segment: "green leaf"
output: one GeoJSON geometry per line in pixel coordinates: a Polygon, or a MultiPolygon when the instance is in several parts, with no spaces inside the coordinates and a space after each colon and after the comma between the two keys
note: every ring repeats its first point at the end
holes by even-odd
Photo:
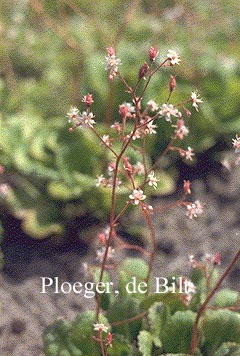
{"type": "Polygon", "coordinates": [[[162,302],[170,307],[171,314],[173,314],[177,311],[183,311],[187,309],[186,305],[184,304],[177,293],[163,293],[161,294],[151,294],[141,302],[140,307],[143,310],[147,310],[156,302],[162,302]]]}
{"type": "Polygon", "coordinates": [[[214,354],[214,356],[239,356],[240,354],[240,342],[239,344],[235,343],[223,343],[220,347],[214,354]]]}
{"type": "Polygon", "coordinates": [[[43,335],[43,349],[46,356],[58,356],[60,355],[81,356],[82,354],[81,350],[75,346],[70,339],[70,335],[69,333],[71,328],[70,324],[62,320],[58,320],[51,325],[46,328],[43,335]]]}
{"type": "Polygon", "coordinates": [[[155,177],[157,177],[159,179],[156,189],[147,185],[145,191],[146,195],[157,196],[161,196],[171,194],[174,192],[176,187],[174,177],[167,173],[161,170],[156,170],[155,173],[155,177]]]}
{"type": "MultiPolygon", "coordinates": [[[[119,266],[119,291],[121,296],[129,296],[129,294],[126,289],[127,284],[133,282],[136,286],[136,291],[137,289],[139,284],[145,280],[148,274],[148,270],[149,268],[147,264],[143,259],[139,258],[126,258],[119,266]]],[[[135,297],[140,299],[141,300],[144,298],[144,294],[138,292],[131,294],[135,297]]]]}
{"type": "Polygon", "coordinates": [[[161,340],[163,331],[170,317],[170,310],[169,306],[166,305],[161,302],[155,302],[149,309],[148,315],[148,319],[150,327],[150,331],[153,338],[153,341],[156,347],[162,347],[162,343],[161,340]]]}
{"type": "Polygon", "coordinates": [[[238,297],[238,292],[233,290],[227,289],[221,289],[216,295],[214,301],[214,305],[217,306],[224,307],[222,308],[229,306],[233,306],[236,304],[238,297]]]}
{"type": "Polygon", "coordinates": [[[82,195],[83,188],[79,186],[70,186],[63,182],[51,181],[48,185],[48,191],[51,196],[55,199],[65,201],[72,200],[77,198],[82,195]]]}
{"type": "Polygon", "coordinates": [[[195,320],[196,314],[191,311],[179,311],[174,314],[170,319],[164,330],[162,339],[163,347],[164,352],[169,353],[187,353],[189,350],[191,341],[192,331],[195,320]]]}
{"type": "Polygon", "coordinates": [[[107,352],[109,356],[128,356],[132,354],[132,346],[127,342],[125,337],[123,335],[115,334],[114,333],[112,347],[109,347],[107,352]]]}
{"type": "MultiPolygon", "coordinates": [[[[70,340],[74,343],[75,346],[81,350],[84,356],[91,356],[100,354],[100,348],[97,342],[93,340],[94,330],[94,326],[96,315],[94,311],[87,311],[78,315],[72,323],[69,333],[70,340]]],[[[99,318],[99,322],[109,327],[109,332],[110,330],[109,321],[101,314],[99,318]]]]}
{"type": "Polygon", "coordinates": [[[204,341],[203,348],[204,352],[208,355],[212,355],[222,343],[227,342],[234,342],[238,343],[240,339],[240,314],[227,310],[213,310],[207,312],[206,315],[202,321],[202,327],[204,335],[204,341]]]}
{"type": "Polygon", "coordinates": [[[141,330],[138,336],[138,346],[140,353],[141,351],[142,356],[151,356],[152,354],[153,341],[153,337],[152,337],[151,333],[145,330],[141,330]]]}
{"type": "Polygon", "coordinates": [[[63,228],[60,223],[54,222],[54,208],[41,206],[35,209],[28,210],[24,215],[24,218],[22,224],[23,229],[27,232],[26,233],[34,238],[39,239],[43,239],[50,235],[59,235],[63,232],[63,228]]]}
{"type": "MultiPolygon", "coordinates": [[[[139,301],[135,298],[129,297],[123,297],[120,295],[110,307],[107,313],[107,317],[110,323],[121,321],[137,316],[139,313],[139,301]]],[[[132,342],[136,338],[141,327],[141,320],[138,319],[133,321],[118,325],[112,327],[114,333],[121,334],[125,335],[126,338],[132,342]]]]}

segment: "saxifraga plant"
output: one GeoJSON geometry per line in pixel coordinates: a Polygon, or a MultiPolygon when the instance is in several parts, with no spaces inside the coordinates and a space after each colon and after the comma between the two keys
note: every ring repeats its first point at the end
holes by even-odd
{"type": "MultiPolygon", "coordinates": [[[[95,118],[91,108],[94,102],[92,93],[85,95],[82,100],[87,108],[81,113],[74,106],[67,115],[72,127],[68,130],[72,132],[79,127],[93,131],[105,150],[108,160],[106,167],[108,175],[98,175],[96,185],[101,189],[108,189],[111,197],[111,207],[108,227],[98,235],[100,247],[97,251],[97,260],[101,267],[85,265],[87,275],[92,277],[94,282],[86,285],[85,298],[96,297],[96,310],[82,313],[71,324],[60,320],[48,327],[44,334],[44,351],[47,356],[68,355],[90,355],[113,356],[135,355],[152,356],[156,355],[235,356],[240,355],[240,331],[239,298],[238,293],[230,290],[218,291],[219,287],[239,257],[239,250],[221,277],[219,278],[216,266],[221,263],[220,253],[206,255],[203,261],[199,261],[195,256],[189,256],[189,261],[192,266],[191,278],[173,276],[171,281],[160,286],[158,279],[152,276],[156,247],[156,240],[153,217],[161,212],[146,202],[149,189],[156,189],[161,173],[160,169],[155,176],[155,171],[161,163],[164,156],[171,152],[177,153],[185,160],[193,160],[194,155],[192,147],[185,149],[176,142],[183,141],[189,131],[184,122],[191,114],[187,107],[190,103],[198,112],[198,106],[202,101],[196,92],[192,92],[188,99],[174,105],[170,103],[176,84],[176,77],[171,74],[169,84],[169,94],[164,104],[160,106],[152,100],[143,105],[152,77],[162,69],[178,65],[180,61],[179,54],[173,50],[169,50],[166,57],[162,62],[158,62],[159,52],[154,46],[150,48],[148,61],[141,66],[136,83],[132,86],[125,79],[120,70],[121,61],[116,55],[114,48],[107,48],[106,68],[109,72],[109,79],[119,78],[132,101],[119,105],[120,122],[116,121],[112,124],[110,133],[100,134],[95,128],[95,118]],[[117,229],[120,219],[133,206],[140,209],[149,231],[149,241],[147,249],[124,242],[118,235],[117,229]],[[162,120],[166,120],[174,129],[168,144],[158,159],[153,164],[146,157],[146,142],[157,132],[162,120]],[[121,260],[117,257],[119,249],[133,249],[143,254],[144,258],[129,258],[121,260]],[[126,194],[127,198],[125,203],[117,197],[122,188],[126,194]],[[131,152],[138,152],[141,160],[133,162],[131,152]],[[111,279],[112,270],[117,280],[112,284],[111,279]]],[[[185,208],[187,218],[194,219],[203,213],[204,205],[198,200],[192,202],[187,200],[187,196],[191,194],[191,183],[187,179],[183,184],[182,197],[170,206],[185,208]]],[[[240,139],[237,135],[233,142],[236,153],[240,148],[240,139]]]]}

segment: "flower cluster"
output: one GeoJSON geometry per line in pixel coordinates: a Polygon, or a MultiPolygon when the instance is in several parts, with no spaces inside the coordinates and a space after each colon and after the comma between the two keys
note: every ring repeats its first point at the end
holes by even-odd
{"type": "MultiPolygon", "coordinates": [[[[109,73],[109,79],[113,80],[116,75],[131,96],[130,100],[122,103],[118,107],[117,119],[112,122],[110,132],[104,132],[98,133],[91,107],[94,102],[92,93],[85,95],[82,100],[85,105],[85,111],[80,113],[77,107],[72,107],[67,115],[69,121],[72,125],[71,131],[79,126],[88,127],[104,147],[108,163],[103,166],[108,173],[97,176],[96,187],[111,188],[111,209],[109,226],[98,234],[98,245],[96,251],[96,261],[101,264],[100,283],[104,272],[108,268],[110,269],[116,267],[115,252],[116,247],[135,249],[145,254],[149,261],[150,273],[153,263],[155,248],[155,242],[154,225],[151,220],[154,210],[151,205],[146,204],[147,196],[150,187],[156,190],[160,180],[155,174],[155,170],[161,162],[162,157],[171,152],[176,152],[184,159],[192,162],[194,155],[193,148],[189,147],[185,148],[175,146],[177,140],[183,141],[190,132],[185,122],[191,113],[186,106],[191,104],[198,111],[202,100],[197,93],[193,91],[186,100],[176,104],[171,103],[172,95],[177,85],[175,75],[170,75],[168,86],[168,97],[161,103],[150,99],[145,102],[147,89],[152,77],[162,68],[177,65],[181,62],[178,51],[170,49],[160,64],[158,48],[152,46],[149,50],[148,56],[136,75],[136,82],[133,87],[129,84],[120,71],[121,60],[117,57],[114,47],[108,47],[105,59],[105,68],[109,73]],[[122,216],[131,205],[139,207],[149,228],[153,253],[139,246],[134,246],[121,239],[115,230],[122,216]],[[157,134],[157,129],[163,125],[164,121],[168,122],[172,133],[168,145],[154,163],[150,163],[150,159],[146,154],[146,145],[151,135],[157,134]],[[119,193],[124,196],[121,209],[116,209],[119,193]]],[[[189,180],[185,180],[183,184],[183,191],[182,198],[176,202],[176,206],[184,206],[187,210],[186,215],[190,220],[197,217],[203,213],[203,206],[198,199],[193,203],[185,201],[187,195],[191,194],[191,184],[189,180]]],[[[102,351],[112,344],[113,337],[106,325],[98,323],[94,324],[94,330],[98,332],[95,339],[100,343],[102,351]],[[107,333],[106,339],[102,337],[103,333],[107,333]]],[[[196,289],[195,285],[186,278],[182,278],[186,290],[182,297],[185,304],[188,306],[196,289]]],[[[240,152],[240,139],[237,135],[233,142],[236,152],[240,152]]],[[[97,302],[97,322],[101,307],[101,297],[97,302]]],[[[220,260],[215,256],[214,263],[220,260]]],[[[196,263],[192,256],[192,264],[196,263]]]]}
{"type": "Polygon", "coordinates": [[[112,80],[118,73],[118,68],[121,63],[121,60],[117,58],[116,59],[116,54],[114,49],[112,47],[108,47],[110,48],[107,48],[108,56],[105,57],[105,69],[108,70],[109,70],[109,79],[112,80]]]}
{"type": "Polygon", "coordinates": [[[186,205],[187,211],[186,216],[187,216],[191,219],[196,218],[203,213],[203,210],[204,206],[199,202],[201,201],[197,200],[193,203],[190,203],[186,205]]]}
{"type": "Polygon", "coordinates": [[[92,127],[95,123],[94,119],[93,121],[94,116],[92,112],[83,111],[82,113],[79,113],[79,111],[76,107],[72,107],[68,113],[67,112],[68,122],[73,124],[73,126],[70,131],[71,131],[77,127],[81,126],[84,127],[92,127]]]}

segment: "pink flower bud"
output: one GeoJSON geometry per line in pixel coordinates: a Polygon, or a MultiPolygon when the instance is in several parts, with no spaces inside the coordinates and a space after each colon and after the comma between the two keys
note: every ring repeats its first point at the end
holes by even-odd
{"type": "Polygon", "coordinates": [[[190,184],[191,186],[191,184],[189,180],[184,180],[184,187],[183,185],[184,193],[187,194],[191,194],[190,184]]]}
{"type": "Polygon", "coordinates": [[[108,50],[107,51],[110,56],[115,56],[116,54],[114,49],[112,48],[114,47],[110,47],[106,49],[108,50]]]}
{"type": "Polygon", "coordinates": [[[128,157],[124,156],[126,157],[123,157],[123,161],[124,167],[128,174],[132,175],[134,172],[133,166],[130,164],[128,157]]]}
{"type": "Polygon", "coordinates": [[[186,115],[187,115],[187,117],[191,116],[191,113],[187,108],[183,107],[184,110],[186,115]]]}
{"type": "Polygon", "coordinates": [[[112,345],[113,337],[112,333],[108,332],[105,342],[106,346],[111,346],[112,345]]]}
{"type": "Polygon", "coordinates": [[[140,68],[139,73],[139,79],[146,79],[145,76],[147,73],[149,69],[149,67],[147,63],[145,62],[143,66],[140,68]]]}
{"type": "Polygon", "coordinates": [[[175,90],[176,86],[176,77],[172,75],[170,76],[169,87],[171,93],[173,90],[175,90]]]}
{"type": "Polygon", "coordinates": [[[158,55],[159,53],[155,47],[150,47],[149,53],[149,57],[150,61],[154,61],[158,55]]]}
{"type": "Polygon", "coordinates": [[[120,105],[119,106],[119,112],[122,118],[126,118],[128,116],[129,112],[129,111],[128,107],[124,104],[120,105]]]}
{"type": "Polygon", "coordinates": [[[88,93],[88,94],[83,97],[82,102],[84,103],[89,107],[91,106],[94,101],[93,99],[93,95],[88,93]]]}
{"type": "Polygon", "coordinates": [[[104,233],[100,233],[98,236],[98,238],[103,245],[107,244],[106,243],[106,237],[104,233]]]}
{"type": "Polygon", "coordinates": [[[214,265],[220,265],[221,263],[221,255],[218,253],[216,253],[214,257],[214,265]]]}

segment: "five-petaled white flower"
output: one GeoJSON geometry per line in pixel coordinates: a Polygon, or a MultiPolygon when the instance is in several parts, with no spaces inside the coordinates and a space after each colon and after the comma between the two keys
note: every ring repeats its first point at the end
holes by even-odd
{"type": "Polygon", "coordinates": [[[159,180],[156,176],[155,178],[155,174],[154,171],[150,171],[152,172],[148,175],[149,180],[148,182],[149,186],[153,186],[154,189],[158,188],[157,187],[157,183],[159,180]]]}
{"type": "Polygon", "coordinates": [[[103,135],[102,140],[104,142],[106,146],[110,146],[111,144],[110,140],[109,135],[103,135]]]}
{"type": "Polygon", "coordinates": [[[132,201],[133,199],[133,204],[138,205],[140,201],[145,200],[146,196],[147,195],[144,195],[142,190],[140,189],[134,189],[131,195],[129,195],[129,197],[132,201]]]}
{"type": "Polygon", "coordinates": [[[93,113],[92,112],[86,113],[88,112],[84,111],[79,115],[79,123],[82,127],[86,127],[87,126],[92,127],[92,125],[96,123],[93,119],[94,117],[93,113]]]}
{"type": "Polygon", "coordinates": [[[193,156],[196,154],[193,153],[193,149],[190,147],[189,146],[187,150],[180,149],[179,151],[180,155],[180,156],[185,158],[187,160],[193,161],[191,160],[193,160],[193,156]]]}
{"type": "Polygon", "coordinates": [[[96,323],[95,325],[94,323],[94,329],[95,331],[106,332],[108,331],[108,327],[103,324],[96,323]]]}
{"type": "Polygon", "coordinates": [[[171,65],[175,65],[175,64],[179,65],[180,60],[181,61],[179,57],[179,54],[174,50],[168,50],[167,58],[171,60],[170,61],[171,65]]]}
{"type": "Polygon", "coordinates": [[[198,215],[202,214],[203,212],[203,205],[199,202],[201,201],[197,200],[193,203],[189,204],[187,204],[186,208],[187,206],[187,211],[186,216],[187,216],[191,219],[198,217],[198,215]]]}
{"type": "Polygon", "coordinates": [[[78,118],[79,111],[78,108],[74,107],[71,107],[69,112],[67,114],[69,124],[70,123],[77,120],[78,118]]]}
{"type": "Polygon", "coordinates": [[[147,105],[149,110],[153,112],[157,111],[159,107],[157,103],[153,100],[149,100],[151,101],[148,101],[147,105]]]}
{"type": "Polygon", "coordinates": [[[165,116],[166,121],[172,122],[171,121],[171,115],[175,117],[177,117],[181,118],[182,116],[181,112],[177,109],[171,104],[163,104],[160,109],[159,113],[161,116],[165,116]]]}
{"type": "Polygon", "coordinates": [[[236,135],[236,139],[232,139],[232,143],[234,150],[235,148],[235,153],[239,153],[240,151],[240,136],[236,135]]]}
{"type": "Polygon", "coordinates": [[[198,103],[202,103],[203,102],[199,97],[199,96],[196,92],[192,92],[191,95],[192,105],[198,112],[198,103]]]}
{"type": "Polygon", "coordinates": [[[148,122],[146,126],[147,126],[146,131],[145,129],[146,133],[152,134],[156,134],[158,132],[154,129],[158,127],[157,125],[153,124],[153,122],[151,121],[149,122],[148,122]]]}

